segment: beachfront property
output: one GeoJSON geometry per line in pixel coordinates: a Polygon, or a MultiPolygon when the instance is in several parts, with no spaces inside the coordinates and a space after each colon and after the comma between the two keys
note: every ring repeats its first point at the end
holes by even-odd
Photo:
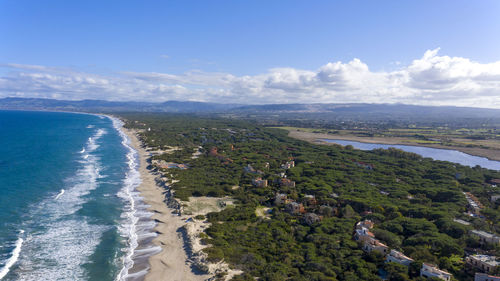
{"type": "Polygon", "coordinates": [[[496,276],[490,275],[483,273],[476,273],[475,276],[474,281],[500,281],[500,276],[496,276]]]}
{"type": "Polygon", "coordinates": [[[388,255],[386,257],[386,262],[393,262],[398,263],[403,265],[408,266],[414,261],[413,259],[396,250],[392,249],[388,255]]]}
{"type": "Polygon", "coordinates": [[[151,162],[152,165],[162,169],[170,169],[175,168],[183,170],[188,169],[188,166],[184,164],[180,164],[171,162],[167,162],[163,160],[159,160],[153,159],[151,162]]]}
{"type": "Polygon", "coordinates": [[[423,263],[420,272],[420,276],[423,277],[429,278],[433,277],[448,281],[450,281],[452,276],[453,275],[445,271],[441,270],[436,266],[429,264],[423,263]]]}
{"type": "Polygon", "coordinates": [[[479,237],[481,243],[500,244],[500,237],[494,234],[479,230],[472,230],[471,229],[470,234],[474,236],[479,237]]]}
{"type": "Polygon", "coordinates": [[[483,272],[490,273],[494,272],[499,265],[500,267],[500,261],[497,260],[497,257],[493,256],[485,255],[471,255],[466,257],[466,264],[474,267],[477,268],[483,272]]]}

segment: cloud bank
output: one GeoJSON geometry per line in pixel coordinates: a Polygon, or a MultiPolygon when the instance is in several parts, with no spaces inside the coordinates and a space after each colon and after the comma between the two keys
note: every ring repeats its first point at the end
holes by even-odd
{"type": "Polygon", "coordinates": [[[0,67],[9,70],[0,79],[0,97],[10,96],[52,98],[76,100],[85,99],[101,99],[119,101],[150,101],[185,100],[230,103],[260,104],[279,103],[398,103],[428,105],[447,105],[500,108],[500,61],[489,63],[478,63],[466,58],[443,56],[438,55],[439,49],[426,51],[422,57],[394,71],[371,71],[367,65],[357,58],[347,62],[330,62],[314,70],[304,70],[292,68],[274,68],[265,73],[251,76],[237,76],[227,73],[192,71],[181,74],[124,72],[107,75],[101,75],[73,70],[33,65],[5,64],[0,67]]]}

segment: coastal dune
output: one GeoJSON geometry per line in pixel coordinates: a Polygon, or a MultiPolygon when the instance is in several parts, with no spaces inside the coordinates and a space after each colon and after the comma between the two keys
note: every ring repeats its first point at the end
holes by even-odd
{"type": "Polygon", "coordinates": [[[135,131],[130,129],[122,128],[123,132],[129,137],[132,147],[137,151],[140,162],[139,169],[142,181],[138,189],[146,204],[150,205],[149,209],[153,214],[152,219],[156,221],[157,225],[154,230],[157,232],[158,236],[153,240],[153,244],[161,247],[162,251],[154,255],[149,258],[150,269],[146,275],[144,280],[149,281],[172,280],[193,281],[209,279],[212,276],[205,274],[197,274],[192,270],[191,265],[188,261],[188,257],[184,248],[184,243],[180,229],[185,223],[181,217],[173,213],[173,209],[169,208],[164,201],[165,199],[164,189],[156,184],[155,177],[147,168],[148,164],[149,153],[143,147],[135,131]]]}

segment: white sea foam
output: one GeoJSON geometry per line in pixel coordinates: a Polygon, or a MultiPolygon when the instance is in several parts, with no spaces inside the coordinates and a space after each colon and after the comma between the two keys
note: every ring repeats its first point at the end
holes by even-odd
{"type": "Polygon", "coordinates": [[[24,232],[24,230],[20,230],[20,233],[18,238],[15,244],[15,248],[13,250],[10,258],[6,261],[5,265],[0,271],[0,280],[4,278],[7,274],[12,266],[16,263],[19,257],[24,240],[23,240],[22,236],[24,232]]]}
{"type": "Polygon", "coordinates": [[[96,150],[99,146],[96,142],[97,140],[105,134],[108,132],[104,129],[98,129],[96,133],[95,133],[93,137],[89,137],[88,139],[87,146],[87,150],[90,152],[92,152],[96,150]]]}
{"type": "Polygon", "coordinates": [[[59,194],[57,194],[57,197],[56,195],[55,200],[57,200],[64,194],[65,190],[63,189],[61,189],[59,194]]]}
{"type": "MultiPolygon", "coordinates": [[[[89,223],[74,215],[88,199],[84,196],[98,187],[101,169],[100,158],[94,152],[99,147],[97,143],[106,130],[99,129],[88,141],[86,145],[87,154],[83,155],[80,161],[81,167],[77,170],[75,175],[67,179],[66,187],[54,198],[58,200],[44,200],[35,206],[31,206],[28,218],[36,218],[37,231],[32,231],[23,246],[23,250],[20,254],[19,263],[20,270],[15,269],[17,280],[80,280],[85,279],[85,272],[82,265],[88,262],[88,258],[91,256],[100,240],[102,233],[107,230],[110,226],[103,226],[89,223]]],[[[29,225],[33,223],[28,220],[24,223],[29,225]]]]}
{"type": "Polygon", "coordinates": [[[144,218],[149,219],[153,213],[145,211],[147,207],[139,193],[136,189],[141,182],[140,174],[138,170],[139,165],[137,153],[130,145],[130,141],[126,135],[121,131],[123,124],[120,120],[110,117],[116,130],[117,130],[122,138],[122,144],[128,150],[127,157],[129,170],[128,170],[125,178],[123,187],[117,195],[126,202],[122,216],[124,222],[119,228],[121,235],[127,238],[128,242],[128,246],[125,250],[125,254],[121,261],[122,268],[116,278],[117,281],[130,280],[141,276],[147,273],[148,268],[135,273],[129,274],[129,270],[134,266],[134,258],[140,256],[151,255],[162,249],[155,248],[153,249],[148,248],[146,253],[142,250],[136,249],[142,239],[149,238],[148,233],[150,233],[156,224],[152,221],[139,224],[140,219],[144,218]]]}

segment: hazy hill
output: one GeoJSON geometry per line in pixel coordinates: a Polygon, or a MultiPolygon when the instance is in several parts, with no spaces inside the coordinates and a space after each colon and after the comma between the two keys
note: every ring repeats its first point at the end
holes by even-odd
{"type": "Polygon", "coordinates": [[[254,118],[273,121],[286,120],[312,120],[316,122],[346,121],[351,122],[403,122],[438,123],[442,124],[451,123],[457,124],[466,123],[476,126],[483,124],[500,124],[500,110],[465,107],[439,106],[424,106],[397,104],[304,104],[284,104],[250,105],[228,104],[182,101],[169,101],[161,103],[141,102],[122,102],[98,100],[89,100],[73,101],[49,99],[27,98],[5,98],[0,100],[0,109],[19,110],[51,110],[93,112],[159,112],[212,114],[216,113],[221,115],[245,118],[254,118]]]}

